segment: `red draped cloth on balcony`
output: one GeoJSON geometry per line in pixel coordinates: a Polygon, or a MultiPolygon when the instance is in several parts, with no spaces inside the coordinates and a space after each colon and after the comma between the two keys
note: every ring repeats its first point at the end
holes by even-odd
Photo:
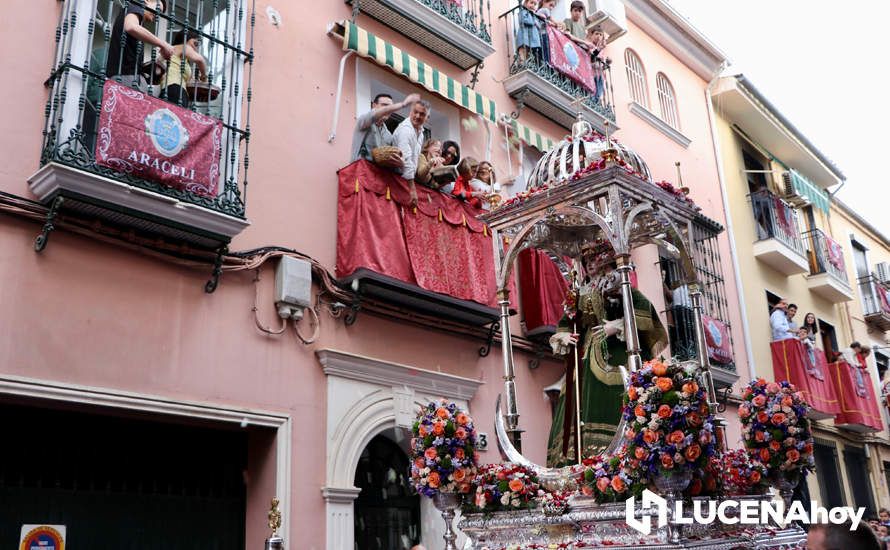
{"type": "Polygon", "coordinates": [[[545,252],[535,249],[526,249],[520,253],[517,261],[519,274],[521,300],[524,320],[527,333],[534,334],[538,332],[550,332],[555,331],[556,326],[564,313],[563,304],[568,284],[557,266],[545,252]]]}
{"type": "Polygon", "coordinates": [[[841,412],[840,405],[829,370],[824,352],[818,348],[813,350],[815,362],[811,362],[810,357],[805,345],[801,341],[793,339],[771,342],[771,348],[775,381],[788,381],[795,385],[807,401],[820,416],[828,418],[841,412]]]}
{"type": "Polygon", "coordinates": [[[829,371],[839,399],[840,411],[835,420],[836,424],[856,427],[864,431],[881,431],[883,427],[881,414],[870,375],[867,369],[853,366],[843,360],[829,364],[829,371]]]}
{"type": "Polygon", "coordinates": [[[480,212],[467,204],[438,192],[417,186],[418,206],[416,210],[410,208],[410,197],[406,180],[365,160],[359,160],[339,170],[337,265],[336,270],[338,277],[346,277],[362,267],[395,278],[427,290],[494,307],[497,303],[492,241],[487,226],[475,218],[480,212]]]}

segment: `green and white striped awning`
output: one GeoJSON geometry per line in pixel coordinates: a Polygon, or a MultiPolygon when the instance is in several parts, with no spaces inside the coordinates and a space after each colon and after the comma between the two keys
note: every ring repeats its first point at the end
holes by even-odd
{"type": "Polygon", "coordinates": [[[478,93],[435,68],[423,62],[349,21],[343,21],[339,24],[343,27],[343,50],[353,50],[358,54],[407,77],[408,79],[470,111],[496,123],[496,106],[494,101],[478,93]]]}
{"type": "Polygon", "coordinates": [[[789,170],[790,178],[793,187],[798,194],[808,199],[813,207],[821,210],[827,214],[829,211],[830,201],[828,193],[794,170],[789,170]]]}
{"type": "Polygon", "coordinates": [[[543,153],[549,151],[555,146],[556,142],[549,137],[543,135],[520,123],[514,119],[510,119],[509,126],[513,129],[514,135],[528,145],[536,148],[543,153]]]}

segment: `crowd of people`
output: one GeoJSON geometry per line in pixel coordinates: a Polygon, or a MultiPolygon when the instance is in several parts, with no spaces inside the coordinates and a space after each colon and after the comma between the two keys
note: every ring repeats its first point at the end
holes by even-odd
{"type": "Polygon", "coordinates": [[[530,58],[539,63],[550,61],[549,46],[548,25],[563,33],[587,52],[594,67],[594,79],[595,83],[594,102],[599,101],[604,89],[602,71],[597,69],[611,64],[611,59],[602,55],[606,46],[606,36],[601,26],[594,26],[588,29],[585,5],[582,0],[574,0],[569,7],[571,16],[560,22],[553,17],[556,0],[524,0],[519,11],[515,33],[515,42],[519,59],[524,65],[530,58]]]}
{"type": "Polygon", "coordinates": [[[480,161],[470,156],[461,158],[460,144],[453,141],[443,141],[433,138],[425,138],[426,131],[424,125],[430,116],[431,106],[415,92],[396,104],[390,94],[378,93],[372,101],[370,110],[358,117],[353,137],[352,150],[352,160],[365,159],[392,170],[407,180],[412,206],[417,204],[416,184],[420,184],[465,201],[477,209],[488,210],[496,200],[499,189],[493,165],[487,160],[480,161]],[[410,107],[408,116],[398,124],[394,132],[390,132],[386,123],[392,113],[410,107]]]}
{"type": "MultiPolygon", "coordinates": [[[[790,339],[797,339],[805,345],[811,363],[815,363],[816,336],[819,332],[819,327],[815,314],[809,312],[805,315],[803,324],[799,325],[794,320],[798,309],[797,305],[782,299],[774,306],[770,316],[770,324],[772,335],[772,341],[780,341],[790,339]]],[[[827,361],[832,362],[841,358],[852,366],[865,368],[866,361],[871,352],[871,346],[853,341],[848,348],[840,351],[825,350],[827,361]]]]}

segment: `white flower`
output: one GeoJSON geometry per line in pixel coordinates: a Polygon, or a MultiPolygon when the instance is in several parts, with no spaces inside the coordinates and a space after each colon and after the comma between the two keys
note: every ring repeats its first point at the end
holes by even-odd
{"type": "Polygon", "coordinates": [[[508,492],[509,493],[504,493],[501,497],[500,501],[502,505],[506,506],[509,505],[510,499],[510,493],[508,492]]]}

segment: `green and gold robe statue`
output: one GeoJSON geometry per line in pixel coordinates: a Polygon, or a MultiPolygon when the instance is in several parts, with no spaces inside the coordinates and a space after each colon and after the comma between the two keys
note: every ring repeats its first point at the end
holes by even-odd
{"type": "MultiPolygon", "coordinates": [[[[620,294],[613,298],[604,298],[595,288],[585,287],[581,289],[574,320],[564,315],[558,326],[557,333],[551,340],[555,353],[565,355],[567,379],[563,385],[549,436],[547,460],[548,466],[553,467],[576,463],[574,438],[575,426],[573,373],[575,362],[574,354],[578,354],[581,392],[582,448],[585,454],[607,447],[614,437],[620,417],[624,390],[623,382],[618,365],[627,365],[627,351],[621,328],[619,334],[604,338],[593,329],[598,325],[623,318],[624,314],[620,294]],[[558,335],[574,332],[580,334],[578,346],[560,345],[558,335]]],[[[634,310],[643,361],[649,361],[663,350],[667,342],[667,334],[651,302],[639,291],[632,290],[634,310]]]]}

